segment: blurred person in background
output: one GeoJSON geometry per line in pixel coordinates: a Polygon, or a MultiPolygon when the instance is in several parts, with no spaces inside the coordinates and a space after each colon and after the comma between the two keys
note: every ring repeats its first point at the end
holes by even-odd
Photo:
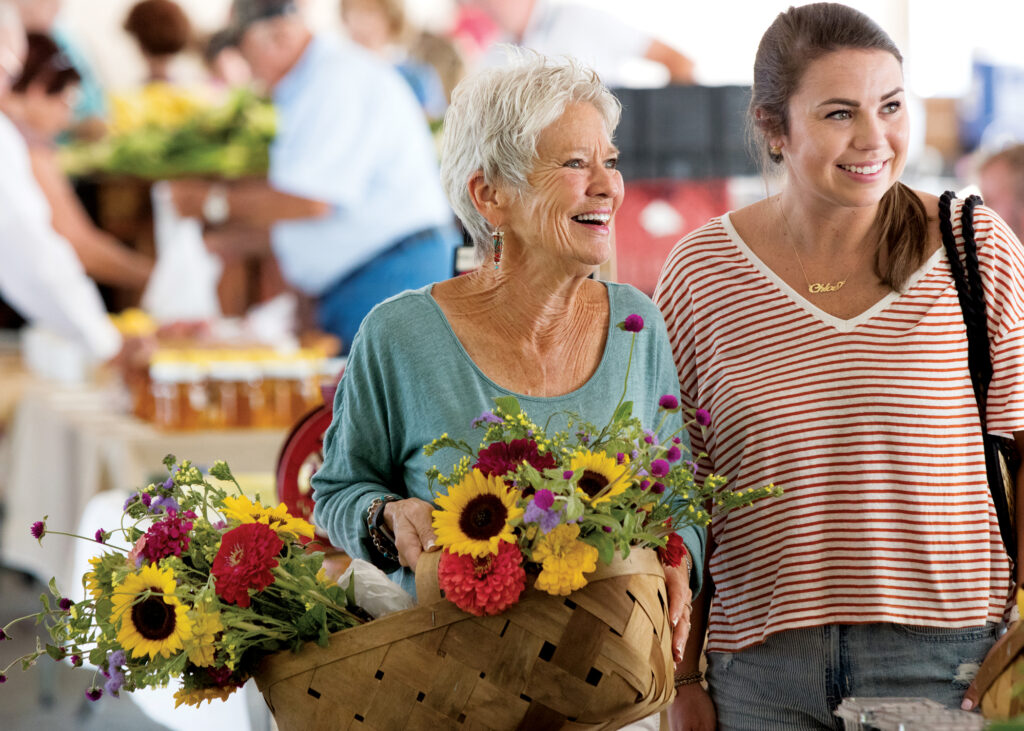
{"type": "Polygon", "coordinates": [[[171,0],[142,0],[130,8],[123,26],[126,32],[135,40],[146,65],[146,83],[159,82],[173,82],[174,78],[170,68],[176,58],[188,45],[191,34],[191,24],[188,17],[179,5],[171,0]]]}
{"type": "Polygon", "coordinates": [[[1017,144],[1006,148],[990,156],[983,161],[979,169],[979,186],[986,204],[998,213],[1011,228],[1019,239],[1024,240],[1024,144],[1017,144]]]}
{"type": "Polygon", "coordinates": [[[417,34],[408,25],[403,0],[341,0],[341,18],[351,39],[355,42],[393,65],[409,84],[430,121],[440,121],[447,106],[447,98],[438,72],[428,63],[412,57],[407,41],[417,34]]]}
{"type": "Polygon", "coordinates": [[[231,41],[230,34],[226,31],[219,31],[208,38],[202,50],[203,60],[210,75],[210,80],[213,85],[229,89],[249,86],[253,80],[252,71],[236,46],[231,41]]]}
{"type": "Polygon", "coordinates": [[[440,184],[435,148],[423,115],[410,89],[394,69],[345,39],[312,34],[292,0],[235,0],[232,7],[231,41],[237,44],[258,82],[270,90],[278,117],[277,135],[271,146],[268,180],[213,184],[198,179],[172,182],[174,200],[181,215],[203,217],[212,232],[240,231],[240,235],[221,238],[237,252],[246,248],[256,255],[271,246],[287,282],[315,300],[317,325],[342,339],[346,351],[362,319],[375,304],[397,293],[449,277],[453,270],[454,250],[460,240],[440,184]]]}
{"type": "MultiPolygon", "coordinates": [[[[33,175],[28,151],[24,140],[12,122],[0,111],[0,263],[0,293],[11,306],[31,322],[40,324],[81,344],[98,360],[107,360],[119,354],[123,343],[120,335],[111,323],[95,285],[87,276],[72,246],[52,229],[50,208],[33,175]]],[[[10,0],[0,0],[0,103],[7,97],[12,82],[20,75],[26,52],[26,39],[17,9],[10,0]]]]}
{"type": "Polygon", "coordinates": [[[106,134],[106,120],[108,112],[105,93],[87,57],[73,37],[59,21],[59,16],[63,6],[62,0],[15,0],[26,32],[47,35],[53,39],[63,54],[69,59],[80,77],[70,130],[61,139],[98,140],[106,134]]]}
{"type": "MultiPolygon", "coordinates": [[[[594,69],[609,87],[629,86],[631,81],[624,68],[625,62],[640,58],[657,63],[666,70],[669,84],[691,84],[695,82],[693,61],[669,45],[601,10],[579,3],[555,3],[550,0],[461,0],[465,4],[475,6],[491,17],[505,34],[496,42],[516,44],[548,55],[567,55],[577,58],[594,69]]],[[[501,65],[505,61],[500,46],[493,46],[483,56],[481,63],[486,66],[501,65]]]]}
{"type": "Polygon", "coordinates": [[[55,140],[70,125],[74,101],[79,90],[80,75],[52,39],[44,35],[29,32],[27,56],[21,74],[0,106],[22,134],[27,144],[33,173],[52,211],[52,228],[72,244],[88,275],[100,283],[141,291],[149,277],[153,264],[150,258],[134,251],[94,225],[61,168],[55,140]]]}

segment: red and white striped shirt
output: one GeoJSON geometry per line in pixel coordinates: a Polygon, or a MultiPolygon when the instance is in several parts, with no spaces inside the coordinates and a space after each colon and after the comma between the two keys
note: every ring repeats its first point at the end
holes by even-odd
{"type": "MultiPolygon", "coordinates": [[[[676,245],[666,262],[655,298],[663,311],[679,372],[684,406],[709,409],[713,421],[703,436],[697,427],[691,433],[694,454],[707,451],[698,467],[727,476],[734,491],[775,483],[785,494],[713,519],[712,532],[717,548],[709,563],[716,590],[710,618],[708,650],[735,651],[758,643],[777,631],[834,623],[890,622],[948,627],[972,626],[1001,620],[1010,589],[1009,569],[987,483],[979,417],[967,366],[967,342],[961,311],[946,254],[941,247],[910,279],[903,294],[893,292],[856,318],[844,321],[817,309],[762,263],[739,237],[726,214],[688,235],[676,245]]],[[[977,207],[974,224],[986,294],[994,372],[987,411],[989,432],[1007,435],[1024,429],[1024,249],[1005,225],[989,208],[977,207]]],[[[954,205],[954,221],[959,221],[960,201],[954,205]]],[[[959,222],[953,227],[962,248],[959,222]]]]}

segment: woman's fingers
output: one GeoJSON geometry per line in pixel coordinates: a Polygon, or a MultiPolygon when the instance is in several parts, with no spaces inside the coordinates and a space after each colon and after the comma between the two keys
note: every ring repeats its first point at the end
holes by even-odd
{"type": "Polygon", "coordinates": [[[436,537],[432,525],[432,514],[433,506],[428,502],[415,498],[389,502],[385,507],[385,520],[393,531],[400,564],[409,567],[415,567],[421,553],[425,550],[434,550],[436,537]]]}
{"type": "Polygon", "coordinates": [[[669,616],[673,629],[673,655],[676,662],[681,661],[683,652],[689,632],[690,622],[690,603],[692,595],[689,585],[689,577],[685,567],[664,567],[666,588],[669,606],[669,616]]]}

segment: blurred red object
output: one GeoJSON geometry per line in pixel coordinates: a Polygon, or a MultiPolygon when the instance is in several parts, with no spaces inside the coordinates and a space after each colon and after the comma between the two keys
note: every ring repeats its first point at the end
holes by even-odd
{"type": "Polygon", "coordinates": [[[616,265],[615,276],[617,281],[631,284],[649,295],[653,295],[662,267],[672,248],[681,238],[713,218],[727,212],[731,208],[726,179],[695,181],[665,180],[645,180],[631,181],[626,184],[624,201],[616,215],[616,265]]]}

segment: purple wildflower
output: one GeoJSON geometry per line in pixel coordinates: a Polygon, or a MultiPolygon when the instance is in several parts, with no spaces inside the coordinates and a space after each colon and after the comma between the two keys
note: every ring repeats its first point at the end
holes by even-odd
{"type": "Polygon", "coordinates": [[[105,541],[108,535],[101,527],[95,532],[94,537],[96,542],[103,544],[105,541]]]}
{"type": "Polygon", "coordinates": [[[151,511],[155,513],[158,512],[167,512],[171,510],[180,511],[180,506],[174,498],[169,496],[161,496],[152,500],[151,505],[151,511]]]}
{"type": "Polygon", "coordinates": [[[109,678],[104,685],[104,689],[106,693],[112,696],[119,697],[119,691],[124,683],[125,677],[122,671],[118,668],[113,668],[109,674],[109,678]]]}
{"type": "Polygon", "coordinates": [[[665,492],[666,486],[659,482],[655,482],[651,489],[653,493],[657,494],[661,494],[665,492]]]}
{"type": "Polygon", "coordinates": [[[633,313],[627,316],[623,322],[622,327],[625,331],[634,333],[642,331],[644,324],[643,318],[638,314],[633,313]]]}
{"type": "Polygon", "coordinates": [[[581,444],[588,445],[590,440],[590,435],[582,431],[578,431],[576,434],[581,444]]]}
{"type": "Polygon", "coordinates": [[[150,507],[152,501],[152,497],[149,493],[141,493],[141,500],[144,506],[150,507]]]}
{"type": "Polygon", "coordinates": [[[64,597],[59,600],[59,606],[62,611],[69,611],[74,603],[71,599],[64,597]]]}
{"type": "Polygon", "coordinates": [[[616,462],[620,465],[624,463],[626,459],[626,455],[623,453],[619,452],[616,456],[616,462]]]}
{"type": "Polygon", "coordinates": [[[639,451],[635,449],[631,451],[630,456],[633,461],[637,460],[639,456],[639,451]]]}
{"type": "Polygon", "coordinates": [[[571,470],[567,470],[563,472],[563,479],[568,480],[572,478],[575,472],[571,470]]]}
{"type": "Polygon", "coordinates": [[[35,521],[31,526],[30,530],[32,535],[35,539],[40,540],[45,535],[46,529],[44,521],[35,521]]]}
{"type": "Polygon", "coordinates": [[[523,521],[526,523],[538,523],[542,533],[547,533],[554,529],[561,521],[560,511],[546,509],[537,504],[536,498],[526,508],[523,515],[523,521]]]}
{"type": "Polygon", "coordinates": [[[644,442],[648,444],[657,446],[659,442],[657,435],[653,431],[649,429],[644,429],[644,442]]]}
{"type": "Polygon", "coordinates": [[[174,486],[174,481],[173,476],[169,476],[162,485],[163,489],[167,490],[171,490],[174,486]]]}
{"type": "Polygon", "coordinates": [[[673,437],[671,441],[675,444],[681,444],[681,438],[677,436],[673,437]]]}
{"type": "Polygon", "coordinates": [[[540,489],[535,493],[533,502],[537,504],[540,509],[549,510],[554,503],[554,495],[549,489],[540,489]]]}
{"type": "Polygon", "coordinates": [[[676,397],[671,394],[665,394],[660,397],[659,402],[659,407],[672,411],[678,408],[679,403],[676,397]]]}
{"type": "Polygon", "coordinates": [[[612,527],[608,526],[603,526],[602,528],[604,532],[609,533],[613,532],[613,531],[612,527]]]}
{"type": "Polygon", "coordinates": [[[0,684],[4,683],[7,681],[7,677],[4,673],[0,673],[0,684]]]}
{"type": "Polygon", "coordinates": [[[645,479],[641,481],[640,485],[640,489],[643,490],[647,490],[650,486],[650,481],[645,479]]]}
{"type": "Polygon", "coordinates": [[[666,459],[670,462],[674,462],[678,461],[681,457],[682,453],[678,446],[673,445],[666,454],[666,459]]]}
{"type": "Polygon", "coordinates": [[[669,463],[663,459],[656,459],[651,462],[650,469],[651,474],[656,477],[662,477],[668,474],[670,467],[669,463]]]}
{"type": "Polygon", "coordinates": [[[70,661],[73,667],[80,667],[83,663],[81,656],[75,654],[70,657],[70,661]]]}
{"type": "Polygon", "coordinates": [[[499,424],[504,421],[489,411],[484,411],[476,418],[471,422],[471,426],[475,428],[484,424],[499,424]]]}
{"type": "Polygon", "coordinates": [[[9,637],[3,629],[0,629],[0,641],[3,641],[9,638],[9,637]]]}
{"type": "Polygon", "coordinates": [[[103,693],[102,689],[94,687],[85,690],[85,695],[88,700],[94,702],[100,699],[103,693]]]}
{"type": "Polygon", "coordinates": [[[126,654],[124,650],[118,649],[108,655],[108,665],[112,667],[122,667],[126,662],[126,654]]]}
{"type": "Polygon", "coordinates": [[[697,409],[695,413],[695,418],[698,424],[702,426],[709,426],[711,423],[711,416],[710,412],[704,409],[697,409]]]}

